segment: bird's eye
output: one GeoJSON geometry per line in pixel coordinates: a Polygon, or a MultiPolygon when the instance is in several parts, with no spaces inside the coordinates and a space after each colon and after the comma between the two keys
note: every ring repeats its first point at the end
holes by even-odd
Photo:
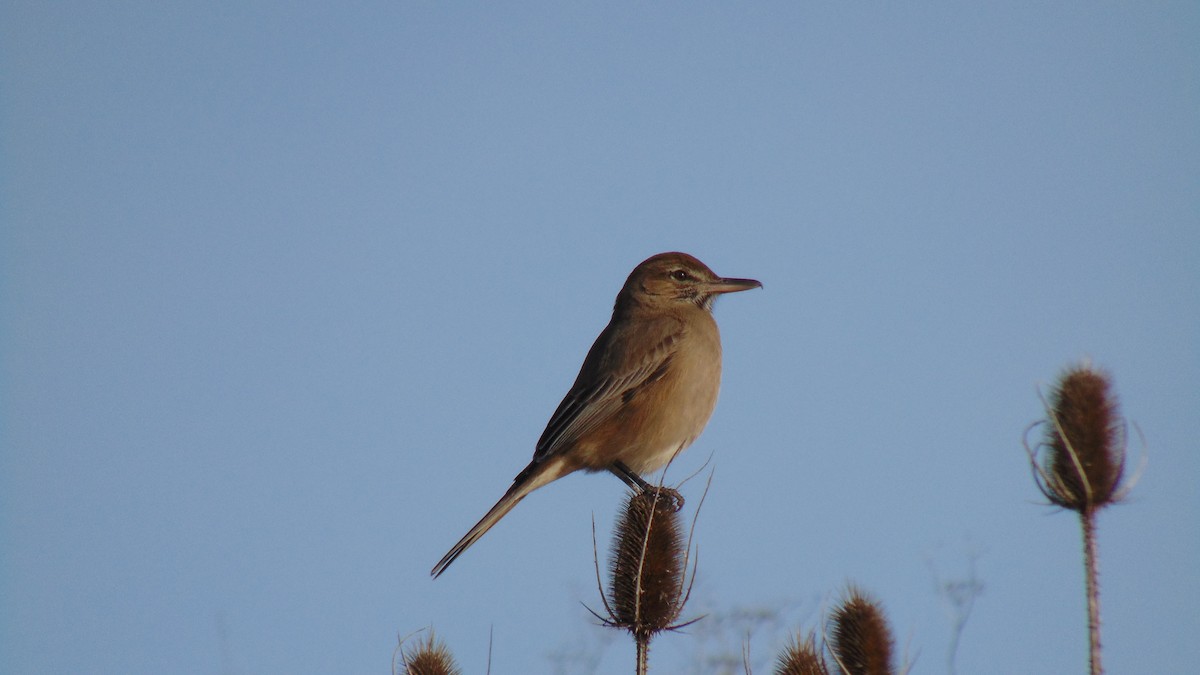
{"type": "Polygon", "coordinates": [[[671,278],[678,281],[684,281],[690,279],[691,275],[686,271],[681,269],[677,269],[670,273],[671,278]]]}

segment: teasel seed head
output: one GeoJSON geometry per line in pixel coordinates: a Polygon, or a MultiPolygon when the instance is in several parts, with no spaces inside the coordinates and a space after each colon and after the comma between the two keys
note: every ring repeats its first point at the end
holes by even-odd
{"type": "Polygon", "coordinates": [[[892,675],[892,652],[893,642],[884,611],[878,603],[856,588],[852,587],[847,592],[847,597],[835,610],[830,620],[832,627],[829,645],[831,653],[843,673],[847,675],[892,675]]]}
{"type": "Polygon", "coordinates": [[[638,639],[645,640],[662,631],[673,629],[686,600],[684,581],[687,564],[686,549],[676,502],[667,489],[654,492],[635,492],[631,494],[615,530],[609,568],[611,583],[608,604],[610,617],[605,623],[629,630],[638,639]]]}
{"type": "Polygon", "coordinates": [[[1117,400],[1111,389],[1110,377],[1102,371],[1084,363],[1067,369],[1061,376],[1047,401],[1047,419],[1040,423],[1045,434],[1038,450],[1046,450],[1042,462],[1035,462],[1035,477],[1042,493],[1055,505],[1082,513],[1095,511],[1120,499],[1124,492],[1121,487],[1125,460],[1125,424],[1119,414],[1117,400]]]}
{"type": "Polygon", "coordinates": [[[443,642],[436,639],[431,630],[428,639],[418,643],[414,648],[402,650],[402,657],[403,675],[461,675],[461,671],[456,664],[450,652],[443,642]]]}
{"type": "Polygon", "coordinates": [[[799,635],[795,635],[779,656],[774,675],[830,675],[816,642],[815,635],[811,633],[802,639],[799,635]]]}

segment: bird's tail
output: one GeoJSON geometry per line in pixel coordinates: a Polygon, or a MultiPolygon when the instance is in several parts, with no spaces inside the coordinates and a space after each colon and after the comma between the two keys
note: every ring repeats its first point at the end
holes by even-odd
{"type": "Polygon", "coordinates": [[[525,497],[534,490],[560,477],[566,472],[562,470],[562,462],[552,459],[544,461],[535,460],[516,477],[513,484],[500,500],[485,514],[481,520],[468,531],[438,562],[431,571],[431,575],[437,579],[456,559],[478,540],[525,497]]]}

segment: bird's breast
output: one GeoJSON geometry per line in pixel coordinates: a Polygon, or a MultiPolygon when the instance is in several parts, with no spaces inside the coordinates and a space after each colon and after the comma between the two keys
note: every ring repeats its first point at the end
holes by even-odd
{"type": "Polygon", "coordinates": [[[667,370],[663,375],[627,404],[621,422],[623,430],[619,455],[625,464],[638,473],[652,472],[662,467],[700,435],[713,412],[719,391],[721,371],[721,346],[715,323],[705,312],[700,321],[691,321],[679,336],[667,370]]]}

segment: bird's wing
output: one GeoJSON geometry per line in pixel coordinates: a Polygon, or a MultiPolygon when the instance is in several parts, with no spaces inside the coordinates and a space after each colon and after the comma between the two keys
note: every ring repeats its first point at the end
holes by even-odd
{"type": "Polygon", "coordinates": [[[636,395],[639,390],[662,377],[666,372],[675,353],[679,335],[677,331],[668,334],[630,368],[596,379],[585,379],[576,382],[553,414],[537,445],[534,455],[534,462],[554,454],[558,449],[568,446],[609,418],[636,395]]]}

